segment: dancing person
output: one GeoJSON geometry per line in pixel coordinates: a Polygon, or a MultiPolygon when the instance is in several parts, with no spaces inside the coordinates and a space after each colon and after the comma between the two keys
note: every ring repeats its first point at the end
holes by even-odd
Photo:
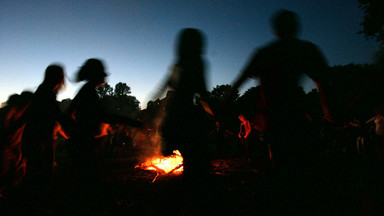
{"type": "Polygon", "coordinates": [[[366,124],[373,122],[375,125],[374,147],[375,159],[380,161],[382,164],[384,161],[384,110],[383,106],[378,106],[380,107],[373,109],[376,114],[376,115],[370,119],[366,121],[366,124]]]}
{"type": "MultiPolygon", "coordinates": [[[[3,178],[5,174],[7,169],[6,162],[7,156],[6,158],[6,153],[8,146],[9,142],[8,141],[8,136],[7,129],[8,131],[7,123],[9,120],[9,116],[12,116],[12,110],[15,110],[16,104],[20,96],[19,94],[13,94],[9,96],[5,106],[1,108],[0,109],[0,161],[0,171],[1,169],[0,176],[3,178]]],[[[2,184],[0,184],[0,195],[1,193],[2,184]]]]}
{"type": "Polygon", "coordinates": [[[278,39],[255,53],[238,78],[233,84],[233,89],[238,89],[246,79],[251,77],[260,79],[262,91],[261,92],[265,109],[266,128],[265,133],[266,138],[272,143],[271,147],[274,152],[275,163],[283,165],[285,161],[298,160],[305,156],[306,143],[303,144],[307,121],[305,114],[304,105],[299,94],[298,87],[298,82],[302,74],[306,74],[315,81],[319,89],[321,98],[320,99],[326,119],[331,119],[329,111],[321,84],[324,80],[327,67],[327,62],[317,46],[312,43],[296,38],[299,28],[298,17],[291,11],[284,10],[277,13],[273,18],[273,27],[278,39]]]}
{"type": "Polygon", "coordinates": [[[59,107],[56,97],[59,91],[64,84],[64,70],[61,65],[53,64],[46,67],[44,79],[35,92],[28,107],[21,118],[25,123],[25,127],[22,136],[22,152],[23,162],[26,168],[26,174],[23,183],[23,190],[26,194],[25,199],[32,199],[29,202],[31,208],[35,208],[34,203],[47,198],[50,192],[53,174],[54,164],[54,133],[57,122],[64,128],[68,129],[71,125],[71,120],[65,117],[59,107]]]}
{"type": "Polygon", "coordinates": [[[66,140],[70,139],[69,138],[69,134],[68,136],[67,134],[60,125],[60,124],[57,123],[55,127],[53,135],[54,135],[54,139],[53,154],[53,165],[55,169],[58,165],[56,161],[56,149],[59,143],[59,135],[66,140]]]}
{"type": "Polygon", "coordinates": [[[25,173],[23,167],[21,149],[21,139],[24,128],[24,124],[21,124],[21,126],[17,126],[19,120],[22,116],[31,99],[33,95],[33,92],[23,91],[20,95],[16,94],[10,96],[7,102],[7,106],[3,108],[4,113],[1,114],[1,130],[2,134],[0,139],[2,144],[1,148],[0,165],[0,197],[5,196],[20,183],[25,173]]]}
{"type": "MultiPolygon", "coordinates": [[[[100,193],[102,178],[97,162],[97,156],[95,152],[97,144],[97,140],[104,123],[115,124],[126,124],[135,127],[142,127],[142,123],[136,120],[126,117],[109,113],[105,111],[98,95],[96,89],[106,83],[105,78],[107,75],[102,60],[91,58],[86,61],[81,67],[77,73],[77,82],[86,81],[69,106],[66,112],[67,115],[73,117],[75,122],[72,133],[68,142],[68,146],[72,160],[80,185],[80,189],[84,194],[83,201],[96,195],[102,195],[94,193],[100,193]]],[[[93,204],[91,202],[87,204],[93,204]]]]}
{"type": "Polygon", "coordinates": [[[241,122],[239,131],[238,136],[240,139],[243,152],[243,156],[248,160],[250,160],[249,155],[248,137],[251,132],[251,125],[249,121],[249,120],[246,119],[244,115],[240,114],[238,118],[241,122]]]}
{"type": "MultiPolygon", "coordinates": [[[[305,191],[304,187],[308,182],[303,183],[305,173],[315,172],[312,169],[317,153],[317,147],[310,141],[311,137],[306,114],[298,86],[299,80],[302,74],[306,74],[316,83],[319,90],[320,100],[324,113],[324,118],[330,120],[331,118],[322,85],[325,81],[328,65],[323,55],[316,45],[310,42],[301,40],[297,38],[299,30],[299,24],[297,15],[293,12],[285,10],[281,10],[274,15],[272,19],[272,24],[274,32],[278,39],[258,50],[252,57],[239,76],[233,83],[233,89],[238,89],[244,82],[247,78],[258,78],[260,81],[262,104],[264,109],[265,129],[265,141],[270,145],[273,160],[276,170],[286,179],[281,181],[286,184],[293,183],[288,188],[292,191],[288,194],[292,194],[298,193],[298,190],[305,191]]],[[[297,199],[300,196],[301,201],[306,200],[301,195],[296,196],[297,199]]],[[[230,93],[225,97],[230,97],[230,93]]],[[[296,208],[291,205],[292,209],[296,208]]]]}
{"type": "MultiPolygon", "coordinates": [[[[167,102],[165,110],[166,114],[162,125],[161,132],[165,145],[165,152],[169,153],[175,150],[179,150],[183,157],[183,163],[184,169],[183,174],[183,178],[187,186],[196,186],[201,187],[206,184],[210,168],[209,163],[209,157],[206,150],[207,149],[206,136],[209,130],[205,130],[210,121],[205,117],[214,115],[206,101],[208,97],[205,79],[205,63],[202,56],[204,51],[204,40],[202,32],[196,29],[187,28],[181,30],[177,39],[176,56],[176,60],[171,69],[170,74],[161,88],[160,93],[162,93],[167,87],[171,89],[167,95],[167,102]]],[[[212,122],[212,128],[214,128],[214,122],[212,122]]]]}

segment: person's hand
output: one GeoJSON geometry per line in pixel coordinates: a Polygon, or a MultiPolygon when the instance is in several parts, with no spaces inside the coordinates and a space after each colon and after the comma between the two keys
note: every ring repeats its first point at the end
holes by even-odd
{"type": "Polygon", "coordinates": [[[331,116],[330,112],[325,112],[323,118],[329,122],[333,123],[334,121],[332,115],[331,116]]]}

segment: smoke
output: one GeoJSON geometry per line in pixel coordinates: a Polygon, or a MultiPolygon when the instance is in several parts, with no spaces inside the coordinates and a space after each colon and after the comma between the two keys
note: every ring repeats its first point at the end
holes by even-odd
{"type": "Polygon", "coordinates": [[[165,117],[165,113],[160,109],[156,116],[149,124],[149,128],[145,130],[139,130],[134,133],[133,141],[134,145],[137,150],[137,158],[142,161],[145,161],[150,159],[159,157],[163,156],[162,149],[164,145],[163,140],[161,134],[161,128],[163,121],[165,117]]]}

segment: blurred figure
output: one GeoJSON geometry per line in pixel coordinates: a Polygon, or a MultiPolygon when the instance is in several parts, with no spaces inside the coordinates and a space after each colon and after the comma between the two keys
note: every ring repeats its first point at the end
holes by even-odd
{"type": "MultiPolygon", "coordinates": [[[[319,83],[323,83],[327,69],[327,62],[317,46],[312,43],[298,39],[297,35],[299,31],[299,24],[297,15],[291,11],[283,10],[278,12],[273,16],[272,21],[273,30],[278,39],[257,51],[252,57],[237,79],[233,84],[233,89],[238,89],[243,82],[248,78],[260,78],[262,105],[265,111],[265,141],[270,145],[273,157],[274,163],[279,174],[285,178],[284,182],[291,185],[283,189],[290,195],[305,191],[304,187],[308,183],[300,185],[304,180],[304,173],[315,172],[311,170],[316,155],[318,154],[317,149],[310,140],[311,134],[305,114],[304,104],[301,100],[300,93],[298,90],[298,82],[302,74],[307,74],[316,83],[320,93],[320,99],[324,112],[324,118],[331,119],[327,104],[325,100],[323,88],[319,83]],[[286,191],[289,187],[290,192],[286,191]]],[[[296,198],[300,197],[300,202],[291,198],[291,203],[298,204],[304,200],[302,194],[294,197],[296,198]]],[[[291,206],[293,210],[296,207],[291,206]]]]}
{"type": "Polygon", "coordinates": [[[132,134],[130,130],[124,125],[117,125],[114,133],[113,134],[112,141],[112,145],[110,145],[109,153],[110,152],[112,152],[112,147],[117,148],[117,154],[119,157],[123,155],[125,151],[126,152],[132,152],[133,147],[132,134]]]}
{"type": "Polygon", "coordinates": [[[298,18],[294,12],[283,10],[275,14],[272,21],[273,28],[278,39],[255,53],[238,78],[233,85],[233,89],[237,89],[246,79],[251,77],[260,79],[262,89],[261,92],[265,109],[265,116],[266,122],[265,137],[271,143],[271,147],[274,155],[276,165],[280,164],[283,166],[285,162],[302,160],[307,153],[308,146],[304,139],[307,121],[305,114],[304,105],[300,99],[298,88],[298,82],[301,75],[306,74],[315,81],[320,91],[322,105],[326,119],[331,119],[324,95],[323,89],[320,84],[324,80],[327,67],[327,63],[322,54],[316,46],[309,42],[300,40],[296,38],[299,28],[298,18]]]}
{"type": "Polygon", "coordinates": [[[56,123],[56,125],[54,129],[54,138],[53,155],[53,164],[54,168],[58,166],[57,162],[56,161],[56,148],[59,142],[58,140],[59,138],[58,134],[66,140],[70,139],[69,138],[69,136],[67,134],[60,125],[61,124],[56,123]]]}
{"type": "Polygon", "coordinates": [[[362,196],[362,202],[360,215],[382,215],[384,211],[383,207],[384,193],[384,105],[379,103],[374,110],[375,115],[365,123],[374,123],[374,131],[373,140],[372,144],[370,144],[367,152],[367,156],[370,166],[365,175],[364,178],[367,178],[366,184],[363,191],[362,196]]]}
{"type": "Polygon", "coordinates": [[[9,191],[20,181],[24,174],[20,168],[22,164],[21,155],[21,137],[24,127],[23,125],[19,127],[18,126],[14,127],[17,121],[19,120],[23,113],[30,100],[32,93],[31,93],[30,97],[26,97],[27,93],[24,92],[20,94],[22,95],[14,94],[9,97],[7,101],[7,106],[1,109],[1,132],[0,141],[1,145],[0,166],[0,196],[6,196],[9,191]]]}
{"type": "Polygon", "coordinates": [[[11,111],[16,105],[18,98],[19,100],[20,95],[16,94],[14,94],[9,96],[5,106],[1,108],[0,109],[0,149],[2,153],[0,155],[1,162],[0,165],[1,170],[3,170],[3,152],[5,149],[7,145],[7,133],[8,127],[5,125],[7,125],[7,121],[9,118],[11,111]]]}
{"type": "Polygon", "coordinates": [[[209,162],[206,147],[206,135],[204,129],[207,120],[204,111],[197,105],[198,101],[207,114],[213,117],[213,112],[205,101],[208,98],[205,80],[205,64],[202,57],[204,50],[204,41],[203,34],[197,29],[188,28],[181,30],[177,39],[176,56],[176,62],[172,67],[170,75],[162,87],[160,93],[161,93],[168,87],[172,89],[172,94],[167,94],[169,98],[165,109],[166,113],[161,132],[165,142],[165,151],[169,154],[174,150],[179,150],[184,158],[184,169],[183,176],[185,180],[191,183],[204,182],[209,173],[209,162]]]}
{"type": "Polygon", "coordinates": [[[8,129],[6,125],[7,125],[7,119],[9,118],[11,110],[12,109],[16,107],[16,104],[20,96],[19,94],[13,94],[9,96],[5,106],[1,108],[0,109],[0,140],[1,140],[0,144],[0,148],[2,149],[4,148],[6,144],[5,140],[7,135],[7,131],[8,129]]]}
{"type": "Polygon", "coordinates": [[[96,90],[96,88],[106,83],[105,78],[107,76],[102,61],[98,59],[88,59],[80,69],[77,74],[77,82],[86,81],[86,82],[72,101],[66,112],[67,115],[72,117],[75,121],[73,132],[69,140],[69,148],[73,164],[77,172],[77,176],[82,188],[85,193],[83,199],[85,200],[92,197],[94,193],[98,193],[100,189],[102,178],[97,162],[97,158],[95,153],[97,142],[97,137],[100,133],[104,124],[102,123],[118,123],[125,124],[136,127],[140,127],[143,125],[140,122],[127,117],[120,116],[108,113],[104,110],[96,90]]]}
{"type": "Polygon", "coordinates": [[[31,207],[35,207],[33,203],[45,198],[48,192],[52,178],[54,163],[54,134],[57,122],[64,128],[70,128],[70,119],[65,117],[61,111],[56,100],[57,93],[64,84],[64,70],[62,66],[58,65],[50,65],[46,68],[43,83],[37,89],[33,96],[31,101],[22,118],[25,120],[25,126],[22,138],[22,154],[26,169],[26,176],[23,182],[25,187],[23,188],[27,194],[26,198],[34,200],[29,203],[31,207]]]}
{"type": "Polygon", "coordinates": [[[100,132],[95,137],[98,143],[96,147],[97,154],[102,155],[104,151],[104,154],[107,148],[107,145],[109,145],[109,139],[111,135],[115,133],[115,132],[109,123],[101,123],[100,128],[100,132]]]}
{"type": "Polygon", "coordinates": [[[375,127],[374,146],[374,159],[378,162],[384,165],[384,109],[381,105],[381,107],[375,108],[374,111],[377,114],[365,123],[369,123],[374,122],[375,127]]]}
{"type": "Polygon", "coordinates": [[[238,136],[240,139],[243,152],[243,156],[248,160],[250,159],[249,156],[249,150],[248,141],[248,137],[251,132],[251,126],[249,120],[246,119],[244,115],[240,114],[238,118],[241,122],[239,131],[238,136]]]}
{"type": "Polygon", "coordinates": [[[107,157],[109,154],[108,150],[109,150],[111,144],[110,143],[110,138],[114,132],[114,131],[110,124],[106,123],[101,123],[100,127],[100,131],[98,135],[95,136],[96,140],[94,148],[94,152],[98,163],[98,167],[99,167],[102,174],[102,175],[106,175],[106,171],[109,171],[106,167],[107,163],[107,157]]]}

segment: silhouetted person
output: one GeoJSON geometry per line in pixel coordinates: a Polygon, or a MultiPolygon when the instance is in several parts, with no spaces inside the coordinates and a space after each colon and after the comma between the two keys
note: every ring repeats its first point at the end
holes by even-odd
{"type": "Polygon", "coordinates": [[[378,104],[374,109],[375,116],[365,122],[368,123],[374,123],[374,134],[371,141],[369,150],[367,156],[370,166],[364,177],[365,178],[369,179],[364,187],[362,195],[362,202],[360,215],[382,215],[384,210],[383,207],[384,193],[384,126],[384,108],[383,104],[378,104]]]}
{"type": "Polygon", "coordinates": [[[198,101],[209,115],[214,116],[205,100],[207,99],[207,90],[205,80],[205,64],[202,56],[204,49],[204,39],[202,33],[196,29],[187,28],[182,30],[177,38],[176,57],[176,61],[172,67],[170,76],[166,81],[162,89],[163,91],[167,86],[173,90],[173,94],[168,94],[169,98],[166,107],[166,114],[162,128],[162,135],[166,144],[166,151],[171,152],[176,149],[180,151],[184,159],[184,169],[183,176],[185,180],[194,183],[201,181],[208,175],[209,169],[209,163],[206,151],[206,138],[203,130],[205,119],[204,114],[199,108],[199,104],[195,104],[195,94],[199,95],[198,101]]]}
{"type": "Polygon", "coordinates": [[[238,136],[240,138],[242,150],[243,152],[243,156],[248,160],[250,159],[249,156],[248,135],[249,136],[251,132],[251,126],[249,120],[246,119],[244,115],[240,114],[238,118],[241,121],[238,136]]]}
{"type": "Polygon", "coordinates": [[[65,117],[61,111],[56,100],[57,93],[61,88],[64,83],[64,71],[61,65],[49,65],[46,69],[44,79],[35,92],[31,101],[22,118],[24,119],[25,125],[24,131],[22,137],[22,154],[24,162],[26,166],[26,174],[24,182],[25,191],[29,196],[31,204],[40,198],[44,199],[48,188],[52,179],[54,158],[53,148],[54,142],[54,133],[57,122],[64,127],[68,128],[70,124],[70,119],[65,117]]]}
{"type": "Polygon", "coordinates": [[[66,113],[74,118],[75,122],[72,135],[70,136],[69,143],[69,147],[72,160],[74,166],[85,196],[84,199],[88,199],[94,193],[100,192],[101,180],[99,169],[97,165],[97,159],[94,151],[97,143],[97,137],[100,133],[103,123],[118,123],[125,124],[136,127],[141,127],[141,123],[133,119],[108,113],[104,110],[96,90],[96,88],[106,83],[105,78],[107,75],[102,61],[98,59],[88,59],[80,69],[77,74],[77,81],[87,81],[77,94],[70,104],[66,113]]]}
{"type": "Polygon", "coordinates": [[[6,122],[10,112],[12,108],[15,108],[18,100],[20,96],[19,94],[13,94],[9,96],[5,106],[1,108],[0,109],[0,140],[1,140],[0,144],[0,148],[2,148],[4,147],[6,143],[5,141],[7,134],[6,135],[8,128],[7,130],[6,122]]]}
{"type": "Polygon", "coordinates": [[[54,135],[54,139],[53,154],[53,160],[54,168],[58,166],[58,165],[56,161],[56,148],[59,142],[59,135],[65,139],[66,140],[70,139],[69,138],[69,137],[65,131],[64,131],[60,125],[60,124],[57,123],[55,127],[53,135],[54,135]]]}
{"type": "MultiPolygon", "coordinates": [[[[324,96],[323,88],[318,84],[323,82],[327,68],[327,62],[317,46],[310,42],[301,40],[296,37],[299,30],[298,18],[294,12],[283,10],[275,14],[272,20],[272,25],[275,33],[278,39],[255,52],[249,62],[245,67],[238,78],[233,84],[233,88],[236,89],[248,78],[259,78],[261,85],[261,96],[265,112],[266,125],[265,132],[265,141],[270,144],[276,168],[285,179],[285,184],[293,183],[289,185],[283,190],[289,189],[292,190],[289,196],[299,191],[292,192],[299,188],[304,191],[306,186],[303,182],[303,174],[311,171],[313,159],[317,154],[314,142],[310,140],[308,122],[305,115],[304,104],[300,100],[300,91],[298,91],[298,82],[302,74],[306,74],[315,81],[320,91],[320,95],[324,96]]],[[[325,114],[325,118],[330,118],[327,105],[323,96],[321,101],[325,114]]]]}
{"type": "Polygon", "coordinates": [[[4,195],[21,181],[24,176],[21,149],[21,139],[24,128],[23,122],[18,122],[22,116],[31,99],[34,93],[25,91],[18,95],[12,95],[7,102],[7,112],[3,114],[5,114],[2,124],[4,134],[0,139],[3,146],[1,153],[0,178],[0,194],[4,195]]]}
{"type": "Polygon", "coordinates": [[[365,122],[368,123],[374,122],[375,128],[375,134],[373,142],[374,144],[374,154],[375,154],[373,158],[378,162],[376,163],[382,163],[384,166],[384,110],[383,106],[379,106],[379,107],[374,109],[374,111],[376,115],[367,121],[365,122]]]}
{"type": "MultiPolygon", "coordinates": [[[[5,106],[1,108],[0,109],[0,150],[3,151],[6,146],[7,142],[6,143],[7,135],[7,131],[8,129],[6,125],[7,125],[7,121],[9,114],[11,111],[11,109],[15,109],[16,104],[20,96],[19,94],[13,94],[9,96],[5,106]]],[[[0,169],[2,165],[3,164],[0,164],[0,169]]],[[[1,158],[3,156],[1,155],[0,155],[1,158]]]]}
{"type": "Polygon", "coordinates": [[[8,132],[9,124],[13,119],[12,117],[17,109],[17,103],[20,97],[20,94],[14,94],[9,96],[5,106],[0,109],[0,197],[5,196],[6,190],[10,182],[10,175],[12,168],[15,163],[15,158],[17,161],[17,154],[21,155],[21,151],[17,149],[15,145],[12,144],[11,138],[11,134],[8,132]]]}

